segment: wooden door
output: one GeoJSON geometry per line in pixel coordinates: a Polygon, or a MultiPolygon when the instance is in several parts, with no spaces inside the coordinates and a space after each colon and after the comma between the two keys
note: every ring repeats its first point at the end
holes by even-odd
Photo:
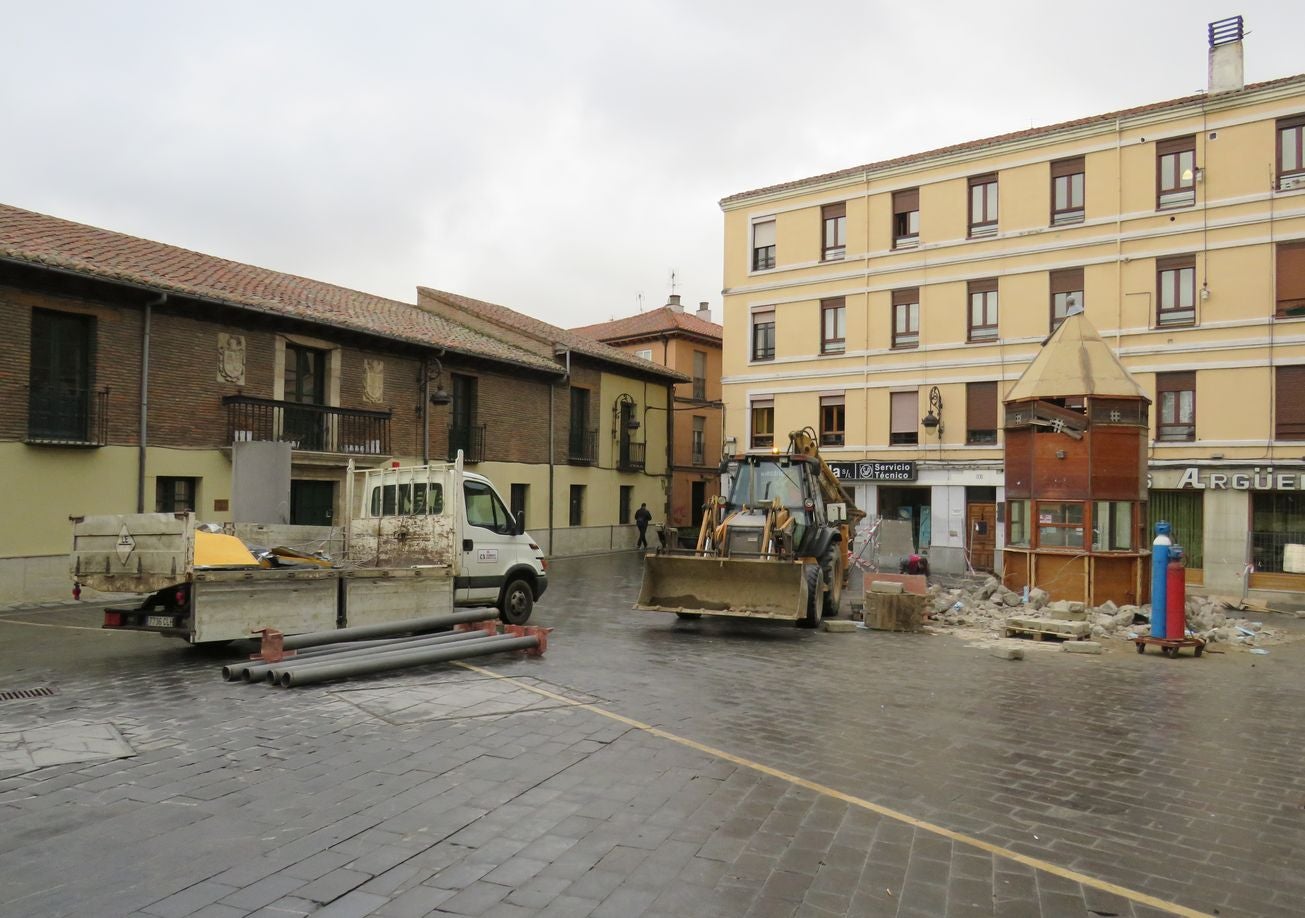
{"type": "Polygon", "coordinates": [[[977,570],[990,571],[994,570],[994,558],[996,539],[996,502],[972,502],[967,505],[967,542],[966,546],[971,566],[977,570]]]}

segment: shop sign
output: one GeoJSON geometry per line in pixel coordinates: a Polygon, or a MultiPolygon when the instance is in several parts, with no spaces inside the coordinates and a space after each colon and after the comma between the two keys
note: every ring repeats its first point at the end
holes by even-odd
{"type": "Polygon", "coordinates": [[[912,461],[874,461],[869,460],[860,462],[837,461],[827,463],[839,481],[915,481],[917,477],[916,463],[912,461]]]}
{"type": "Polygon", "coordinates": [[[1207,472],[1195,466],[1185,469],[1178,483],[1178,488],[1183,489],[1305,491],[1305,473],[1293,472],[1275,472],[1272,467],[1255,467],[1251,472],[1207,472]]]}

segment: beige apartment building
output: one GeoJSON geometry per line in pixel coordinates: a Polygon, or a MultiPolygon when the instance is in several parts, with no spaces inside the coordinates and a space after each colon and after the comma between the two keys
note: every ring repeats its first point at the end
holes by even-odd
{"type": "MultiPolygon", "coordinates": [[[[811,425],[859,506],[874,515],[908,520],[935,570],[997,569],[1009,530],[1004,507],[1003,397],[1065,316],[1082,308],[1150,398],[1150,519],[1169,519],[1186,551],[1190,578],[1213,592],[1239,594],[1242,589],[1305,592],[1305,479],[1305,74],[1243,86],[1241,22],[1212,24],[1209,92],[943,148],[733,195],[721,201],[725,216],[723,383],[727,436],[752,449],[782,448],[788,431],[811,425]]],[[[1070,554],[1092,547],[1092,521],[1050,519],[1040,510],[1037,526],[1054,526],[1070,554]]]]}

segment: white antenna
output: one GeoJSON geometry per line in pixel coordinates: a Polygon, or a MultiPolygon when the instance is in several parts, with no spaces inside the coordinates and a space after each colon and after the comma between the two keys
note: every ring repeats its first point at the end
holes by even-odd
{"type": "Polygon", "coordinates": [[[676,277],[676,273],[673,268],[670,273],[670,291],[672,295],[676,293],[677,282],[676,277]]]}
{"type": "Polygon", "coordinates": [[[643,312],[643,294],[640,292],[636,294],[637,308],[638,312],[641,313],[643,312]]]}

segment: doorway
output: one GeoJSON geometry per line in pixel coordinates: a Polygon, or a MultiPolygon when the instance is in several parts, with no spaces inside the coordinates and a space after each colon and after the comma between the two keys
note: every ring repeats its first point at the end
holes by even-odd
{"type": "Polygon", "coordinates": [[[296,525],[331,526],[333,521],[335,483],[331,481],[309,480],[291,480],[291,504],[290,523],[296,525]]]}
{"type": "Polygon", "coordinates": [[[996,489],[992,487],[966,487],[966,549],[969,565],[976,571],[992,572],[995,567],[996,523],[996,489]]]}
{"type": "Polygon", "coordinates": [[[917,553],[926,554],[931,543],[931,489],[927,487],[891,487],[879,486],[878,491],[878,507],[880,516],[885,520],[909,521],[911,528],[912,542],[917,553]]]}

